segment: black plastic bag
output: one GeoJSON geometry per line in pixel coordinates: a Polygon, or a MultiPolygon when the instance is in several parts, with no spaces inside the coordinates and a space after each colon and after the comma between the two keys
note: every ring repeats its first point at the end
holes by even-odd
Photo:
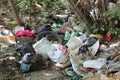
{"type": "Polygon", "coordinates": [[[21,55],[22,56],[27,53],[35,53],[34,47],[33,49],[31,42],[30,44],[30,42],[26,40],[21,40],[23,41],[19,41],[16,45],[15,43],[13,47],[14,49],[14,50],[20,53],[21,55]]]}
{"type": "Polygon", "coordinates": [[[97,42],[98,39],[95,37],[91,37],[87,39],[85,43],[86,46],[90,47],[97,42]]]}
{"type": "Polygon", "coordinates": [[[51,26],[49,25],[40,25],[38,26],[34,29],[34,33],[37,34],[38,34],[44,31],[52,31],[51,26]]]}

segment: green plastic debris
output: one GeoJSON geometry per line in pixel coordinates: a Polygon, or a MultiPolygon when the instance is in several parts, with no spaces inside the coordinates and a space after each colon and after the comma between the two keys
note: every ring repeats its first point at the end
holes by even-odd
{"type": "Polygon", "coordinates": [[[71,34],[67,31],[66,30],[65,37],[65,41],[68,42],[70,38],[71,34]]]}
{"type": "Polygon", "coordinates": [[[71,77],[71,80],[80,80],[80,77],[72,70],[70,68],[66,68],[63,72],[64,75],[71,77]]]}

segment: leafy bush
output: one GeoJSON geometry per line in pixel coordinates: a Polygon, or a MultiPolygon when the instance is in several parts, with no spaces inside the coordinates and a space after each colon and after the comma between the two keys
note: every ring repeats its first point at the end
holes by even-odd
{"type": "Polygon", "coordinates": [[[120,26],[119,28],[120,24],[120,12],[118,7],[120,6],[117,6],[116,9],[112,10],[113,11],[110,10],[103,13],[102,16],[103,18],[101,19],[107,19],[103,22],[100,20],[96,20],[92,26],[91,27],[93,31],[93,33],[101,33],[101,34],[105,32],[106,34],[108,31],[109,34],[114,35],[118,35],[118,34],[120,30],[120,26]],[[108,21],[106,22],[107,24],[106,26],[105,21],[108,21]]]}

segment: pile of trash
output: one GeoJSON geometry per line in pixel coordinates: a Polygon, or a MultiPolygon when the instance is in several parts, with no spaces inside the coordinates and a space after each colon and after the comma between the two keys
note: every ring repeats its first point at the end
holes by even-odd
{"type": "MultiPolygon", "coordinates": [[[[33,71],[45,69],[46,67],[46,62],[44,58],[40,55],[39,54],[35,54],[35,51],[32,45],[32,42],[29,41],[33,41],[29,39],[34,38],[34,33],[32,31],[28,30],[24,30],[18,31],[17,32],[18,28],[16,30],[15,28],[16,32],[15,34],[10,30],[6,27],[2,25],[0,25],[0,69],[1,67],[0,73],[4,74],[4,79],[7,80],[20,80],[22,79],[22,75],[19,73],[25,73],[33,71]]],[[[20,30],[20,28],[18,29],[20,30]]]]}
{"type": "MultiPolygon", "coordinates": [[[[64,74],[71,77],[71,80],[85,80],[94,76],[103,75],[111,76],[112,75],[115,73],[119,72],[119,58],[120,42],[118,42],[114,44],[111,44],[108,48],[107,45],[102,44],[102,42],[103,36],[99,34],[90,34],[84,33],[84,34],[77,36],[79,35],[74,35],[74,36],[70,34],[68,35],[70,36],[65,45],[64,45],[57,43],[58,44],[50,42],[46,37],[43,38],[34,44],[33,43],[33,47],[35,50],[36,54],[40,54],[42,55],[44,59],[48,59],[48,57],[51,61],[55,62],[56,69],[61,69],[61,68],[66,70],[63,70],[63,74],[64,74]],[[119,49],[116,49],[117,48],[119,49]]],[[[108,34],[105,37],[104,41],[109,41],[111,40],[110,35],[109,37],[108,34]]],[[[65,35],[65,42],[66,40],[66,34],[65,35]]],[[[65,32],[67,33],[69,32],[65,32]]]]}
{"type": "MultiPolygon", "coordinates": [[[[50,60],[51,61],[55,63],[56,69],[64,69],[62,72],[63,74],[68,76],[73,80],[85,80],[90,78],[94,76],[104,75],[109,76],[119,73],[120,64],[119,66],[120,52],[119,53],[120,48],[120,41],[114,44],[112,44],[108,46],[102,43],[107,42],[109,43],[111,41],[111,37],[110,34],[106,33],[105,36],[103,36],[99,34],[90,34],[85,32],[76,25],[73,20],[73,17],[70,17],[67,22],[61,25],[62,28],[64,29],[64,33],[62,36],[65,38],[61,38],[57,32],[52,31],[51,27],[50,25],[46,25],[36,29],[37,31],[37,35],[35,30],[28,30],[21,26],[16,26],[13,31],[14,33],[5,27],[1,25],[0,26],[0,50],[0,63],[1,71],[4,72],[11,72],[8,74],[15,75],[20,72],[24,73],[37,70],[44,69],[49,66],[46,66],[46,61],[50,60]],[[50,35],[54,36],[54,38],[56,38],[58,42],[49,40],[48,37],[50,35]],[[27,39],[32,39],[30,38],[34,39],[34,43],[27,39]],[[18,40],[18,36],[20,38],[24,38],[24,40],[18,40]],[[62,27],[66,25],[67,28],[62,27]],[[4,71],[5,69],[9,71],[4,71]],[[11,49],[11,51],[8,50],[11,49]]],[[[58,27],[60,26],[58,23],[55,23],[51,26],[55,28],[55,26],[58,27]]]]}

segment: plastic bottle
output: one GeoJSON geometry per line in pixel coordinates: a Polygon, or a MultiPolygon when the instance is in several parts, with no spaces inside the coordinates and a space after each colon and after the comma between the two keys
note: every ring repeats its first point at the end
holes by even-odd
{"type": "Polygon", "coordinates": [[[70,38],[71,34],[67,31],[66,30],[65,37],[65,41],[68,42],[70,38]]]}
{"type": "Polygon", "coordinates": [[[23,59],[21,61],[21,68],[22,72],[26,72],[29,71],[31,64],[31,57],[30,53],[26,53],[23,57],[23,59]]]}

